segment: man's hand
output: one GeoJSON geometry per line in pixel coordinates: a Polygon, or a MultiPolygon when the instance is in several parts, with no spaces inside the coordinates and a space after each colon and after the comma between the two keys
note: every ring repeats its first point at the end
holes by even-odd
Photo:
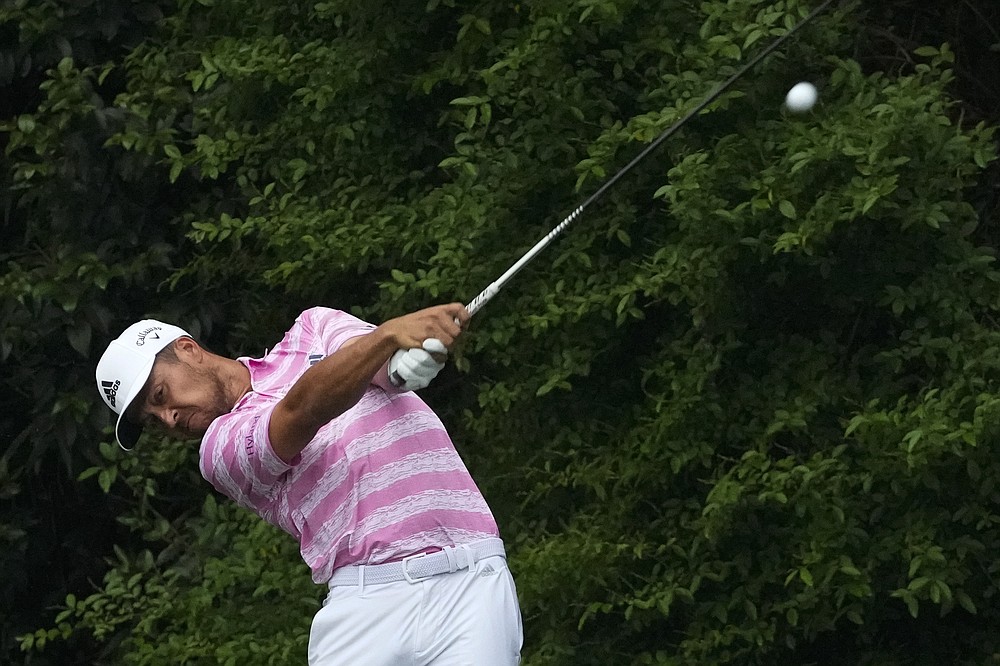
{"type": "Polygon", "coordinates": [[[415,391],[426,387],[444,367],[447,354],[447,349],[441,341],[435,338],[429,338],[423,342],[423,348],[417,348],[404,350],[400,349],[390,359],[387,370],[389,378],[393,385],[407,391],[415,391]]]}
{"type": "Polygon", "coordinates": [[[392,333],[401,346],[391,357],[387,366],[387,375],[392,385],[405,390],[418,390],[427,386],[437,375],[444,366],[449,348],[469,320],[469,316],[464,306],[458,303],[429,308],[385,323],[382,327],[392,333]]]}
{"type": "Polygon", "coordinates": [[[386,322],[378,328],[394,338],[398,349],[406,350],[423,348],[424,342],[429,339],[438,340],[449,350],[469,321],[470,316],[464,305],[459,302],[427,308],[386,322]]]}

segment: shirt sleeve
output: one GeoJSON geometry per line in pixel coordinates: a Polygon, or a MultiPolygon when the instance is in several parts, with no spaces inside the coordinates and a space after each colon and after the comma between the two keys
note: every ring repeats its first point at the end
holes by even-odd
{"type": "Polygon", "coordinates": [[[374,330],[376,326],[340,310],[320,307],[315,307],[303,312],[299,319],[307,331],[321,341],[327,355],[333,354],[352,338],[367,334],[374,330]]]}
{"type": "Polygon", "coordinates": [[[275,402],[254,409],[240,410],[223,415],[214,421],[202,439],[200,454],[200,467],[202,474],[218,491],[245,506],[258,507],[272,498],[281,478],[293,465],[284,462],[273,452],[268,435],[269,422],[275,402]]]}

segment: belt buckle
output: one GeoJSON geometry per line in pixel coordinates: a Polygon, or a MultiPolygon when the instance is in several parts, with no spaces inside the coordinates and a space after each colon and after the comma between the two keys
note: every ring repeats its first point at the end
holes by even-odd
{"type": "Polygon", "coordinates": [[[410,584],[414,584],[421,581],[432,577],[434,574],[430,574],[423,576],[415,577],[410,575],[407,566],[408,561],[419,558],[425,557],[428,553],[421,553],[404,557],[401,561],[401,566],[404,579],[410,584]]]}

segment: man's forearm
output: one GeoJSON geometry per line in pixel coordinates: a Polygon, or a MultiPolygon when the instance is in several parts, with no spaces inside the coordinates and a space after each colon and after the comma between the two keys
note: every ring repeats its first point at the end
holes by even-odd
{"type": "Polygon", "coordinates": [[[269,431],[272,446],[279,457],[288,461],[304,448],[322,426],[346,411],[359,401],[377,373],[382,372],[388,360],[397,348],[393,337],[380,329],[376,329],[370,333],[352,339],[336,352],[322,360],[304,373],[275,408],[269,431]]]}
{"type": "Polygon", "coordinates": [[[469,315],[462,303],[451,303],[425,309],[387,321],[370,333],[351,340],[340,349],[305,372],[272,411],[269,428],[270,445],[280,458],[289,462],[311,441],[321,427],[356,404],[374,380],[382,387],[383,378],[374,379],[397,349],[420,349],[428,339],[437,339],[447,350],[461,332],[463,324],[468,323],[469,315]]]}

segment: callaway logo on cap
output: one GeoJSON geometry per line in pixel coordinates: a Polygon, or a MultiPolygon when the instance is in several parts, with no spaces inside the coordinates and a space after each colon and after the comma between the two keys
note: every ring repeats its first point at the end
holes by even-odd
{"type": "Polygon", "coordinates": [[[118,338],[111,342],[99,361],[96,372],[97,385],[101,396],[105,402],[118,416],[115,432],[118,443],[125,450],[130,450],[138,439],[143,427],[124,418],[126,410],[145,385],[155,361],[156,354],[176,339],[191,336],[181,328],[154,320],[142,320],[127,328],[118,338]]]}

